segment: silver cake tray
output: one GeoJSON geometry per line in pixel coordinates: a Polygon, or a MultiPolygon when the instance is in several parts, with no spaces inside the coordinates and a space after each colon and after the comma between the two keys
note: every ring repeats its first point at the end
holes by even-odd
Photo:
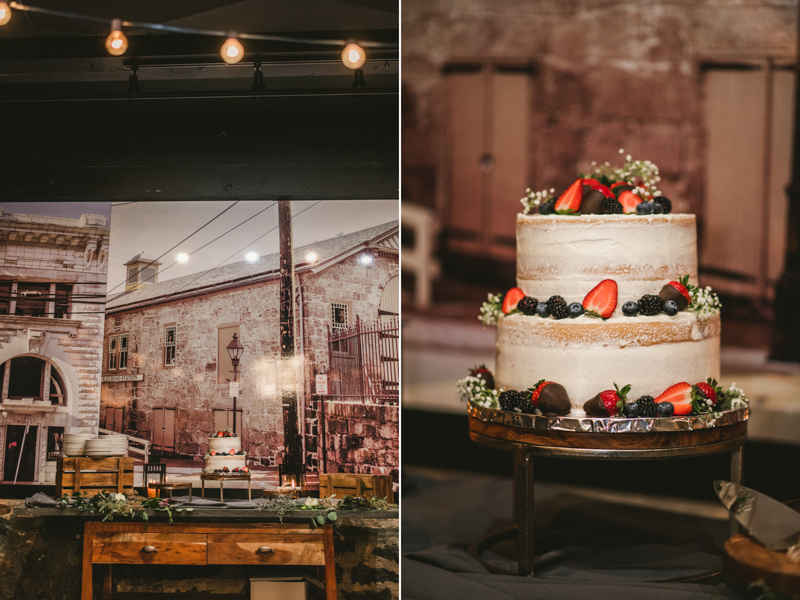
{"type": "Polygon", "coordinates": [[[484,421],[512,427],[540,430],[592,433],[635,433],[692,431],[732,425],[749,419],[749,408],[745,407],[732,410],[703,414],[672,417],[638,418],[611,417],[607,418],[568,416],[550,417],[504,411],[486,408],[475,405],[470,402],[467,407],[469,416],[484,421]]]}

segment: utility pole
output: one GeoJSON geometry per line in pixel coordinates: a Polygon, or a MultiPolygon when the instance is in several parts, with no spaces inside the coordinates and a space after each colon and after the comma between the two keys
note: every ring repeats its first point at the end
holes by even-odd
{"type": "Polygon", "coordinates": [[[291,201],[279,200],[278,207],[280,250],[280,331],[281,353],[281,386],[284,434],[284,444],[287,451],[294,444],[299,451],[301,445],[298,424],[298,410],[297,403],[295,358],[294,307],[294,270],[291,201]]]}
{"type": "MultiPolygon", "coordinates": [[[[788,214],[786,251],[784,269],[776,285],[775,294],[770,360],[800,362],[800,314],[797,310],[797,299],[800,295],[800,50],[798,48],[796,85],[792,173],[791,180],[786,190],[788,198],[788,214]]],[[[798,33],[800,36],[800,14],[798,14],[798,33]]]]}

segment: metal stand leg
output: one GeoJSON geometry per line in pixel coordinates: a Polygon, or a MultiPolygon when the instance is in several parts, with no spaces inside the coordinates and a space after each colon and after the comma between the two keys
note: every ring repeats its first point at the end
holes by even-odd
{"type": "Polygon", "coordinates": [[[516,464],[517,508],[519,575],[534,577],[534,561],[533,532],[534,528],[533,457],[527,453],[525,449],[520,449],[517,454],[516,464]]]}
{"type": "MultiPolygon", "coordinates": [[[[731,452],[731,471],[730,478],[732,483],[741,484],[743,476],[743,447],[741,446],[731,452]]],[[[733,536],[740,532],[740,527],[738,521],[732,516],[729,517],[729,527],[730,535],[733,536]]]]}

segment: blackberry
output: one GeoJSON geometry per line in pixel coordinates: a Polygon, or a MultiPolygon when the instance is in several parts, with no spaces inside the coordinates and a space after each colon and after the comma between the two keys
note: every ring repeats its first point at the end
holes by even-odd
{"type": "Polygon", "coordinates": [[[535,315],[537,310],[538,300],[529,296],[525,296],[518,302],[517,307],[523,314],[530,316],[535,315]]]}
{"type": "Polygon", "coordinates": [[[555,295],[550,298],[547,302],[547,308],[550,314],[556,319],[563,319],[569,317],[568,307],[566,302],[561,296],[555,295]]]}
{"type": "Polygon", "coordinates": [[[602,214],[622,214],[624,210],[622,205],[619,201],[614,198],[604,198],[601,203],[602,214]]]}
{"type": "Polygon", "coordinates": [[[501,392],[498,399],[501,409],[505,411],[511,411],[516,407],[518,391],[514,390],[506,390],[501,392]]]}
{"type": "Polygon", "coordinates": [[[539,205],[538,209],[540,215],[547,215],[555,213],[555,200],[552,201],[543,203],[544,204],[539,205]]]}
{"type": "Polygon", "coordinates": [[[641,417],[655,417],[657,413],[657,404],[652,396],[646,395],[637,399],[636,403],[638,404],[639,408],[639,413],[641,417]]]}
{"type": "Polygon", "coordinates": [[[640,309],[642,315],[651,316],[655,315],[661,312],[663,308],[663,300],[658,295],[646,294],[638,302],[640,309]]]}
{"type": "Polygon", "coordinates": [[[672,209],[672,202],[667,198],[662,196],[657,198],[657,202],[662,205],[663,209],[663,213],[666,214],[671,213],[672,209]]]}

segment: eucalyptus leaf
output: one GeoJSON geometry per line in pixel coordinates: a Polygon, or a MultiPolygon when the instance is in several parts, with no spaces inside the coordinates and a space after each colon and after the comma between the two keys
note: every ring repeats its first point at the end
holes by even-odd
{"type": "Polygon", "coordinates": [[[330,512],[329,512],[327,516],[330,521],[336,521],[338,517],[337,516],[336,512],[332,511],[330,512]]]}
{"type": "Polygon", "coordinates": [[[325,517],[321,515],[320,515],[316,517],[317,522],[321,525],[324,525],[325,523],[325,517]]]}

